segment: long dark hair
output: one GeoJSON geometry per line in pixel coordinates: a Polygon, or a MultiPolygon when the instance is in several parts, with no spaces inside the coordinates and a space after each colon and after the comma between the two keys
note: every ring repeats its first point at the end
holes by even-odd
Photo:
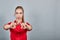
{"type": "Polygon", "coordinates": [[[22,9],[23,13],[22,20],[23,23],[24,21],[24,10],[22,6],[18,6],[15,8],[15,12],[17,9],[22,9]]]}

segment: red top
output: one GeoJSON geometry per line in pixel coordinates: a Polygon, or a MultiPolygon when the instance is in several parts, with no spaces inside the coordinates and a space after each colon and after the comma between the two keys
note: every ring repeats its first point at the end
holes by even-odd
{"type": "MultiPolygon", "coordinates": [[[[10,36],[11,40],[27,40],[27,29],[21,29],[21,24],[16,25],[16,28],[12,29],[10,29],[10,36]]],[[[10,24],[11,24],[11,22],[7,23],[10,24]]],[[[31,24],[26,23],[29,25],[31,24]]]]}

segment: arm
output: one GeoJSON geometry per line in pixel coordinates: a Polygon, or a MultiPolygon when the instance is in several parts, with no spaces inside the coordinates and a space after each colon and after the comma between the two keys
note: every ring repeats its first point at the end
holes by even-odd
{"type": "Polygon", "coordinates": [[[23,29],[27,29],[29,31],[33,30],[32,29],[32,27],[27,21],[26,23],[22,23],[22,27],[23,29]]]}
{"type": "Polygon", "coordinates": [[[31,25],[27,22],[25,26],[26,26],[28,31],[31,31],[32,29],[32,25],[31,25]]]}
{"type": "Polygon", "coordinates": [[[6,30],[10,29],[14,29],[16,27],[16,23],[12,22],[7,23],[9,24],[5,24],[3,28],[6,30]]]}
{"type": "Polygon", "coordinates": [[[11,22],[9,22],[9,23],[4,25],[3,28],[6,30],[10,29],[10,26],[11,22]]]}

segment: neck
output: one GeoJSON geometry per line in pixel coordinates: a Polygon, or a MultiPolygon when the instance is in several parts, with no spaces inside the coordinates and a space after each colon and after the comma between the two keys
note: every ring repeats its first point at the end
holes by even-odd
{"type": "Polygon", "coordinates": [[[17,23],[21,23],[22,21],[22,19],[18,19],[16,18],[17,23]]]}

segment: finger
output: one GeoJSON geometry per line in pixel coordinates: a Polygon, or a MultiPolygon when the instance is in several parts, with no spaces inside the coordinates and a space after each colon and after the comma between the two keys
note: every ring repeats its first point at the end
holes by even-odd
{"type": "Polygon", "coordinates": [[[27,29],[26,25],[24,28],[25,29],[27,29]]]}

